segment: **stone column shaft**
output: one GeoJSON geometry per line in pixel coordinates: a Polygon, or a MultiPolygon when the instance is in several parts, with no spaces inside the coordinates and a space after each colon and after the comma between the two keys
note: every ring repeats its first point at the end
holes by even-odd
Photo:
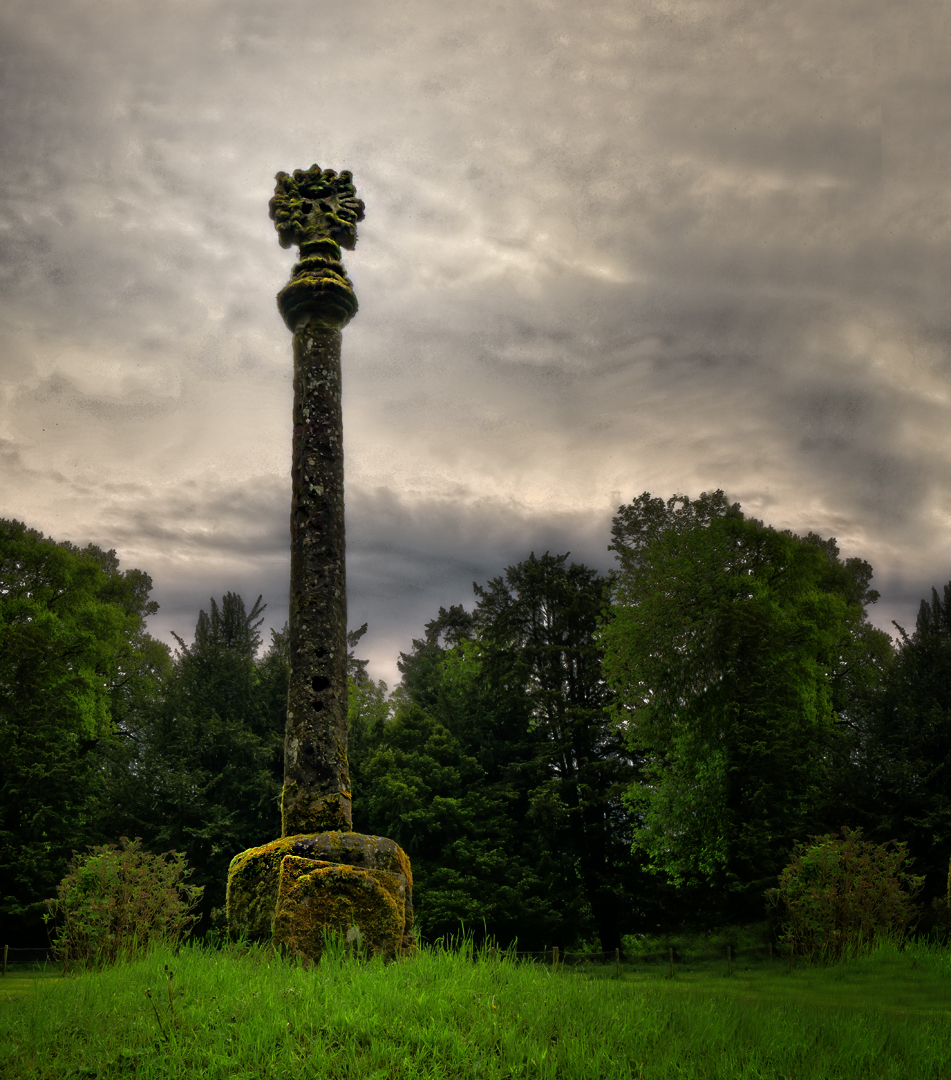
{"type": "Polygon", "coordinates": [[[341,331],[309,323],[296,331],[294,338],[294,420],[292,473],[290,613],[290,676],[285,744],[285,779],[282,803],[283,836],[351,829],[351,795],[347,753],[347,621],[345,562],[344,487],[341,392],[341,331]]]}

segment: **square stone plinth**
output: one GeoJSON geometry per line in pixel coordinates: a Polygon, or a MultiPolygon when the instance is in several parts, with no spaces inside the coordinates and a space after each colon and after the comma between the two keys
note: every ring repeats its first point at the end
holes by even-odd
{"type": "Polygon", "coordinates": [[[283,860],[289,856],[310,861],[313,869],[319,863],[332,863],[367,871],[382,871],[401,878],[404,889],[404,920],[400,949],[405,952],[414,948],[412,889],[412,874],[408,857],[395,842],[383,837],[345,832],[327,832],[286,837],[242,852],[231,861],[227,889],[227,913],[229,930],[234,935],[257,941],[271,941],[273,936],[283,860]]]}

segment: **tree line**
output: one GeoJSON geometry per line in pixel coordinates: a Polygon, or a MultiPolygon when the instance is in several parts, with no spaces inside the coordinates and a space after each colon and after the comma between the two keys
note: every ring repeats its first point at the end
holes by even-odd
{"type": "MultiPolygon", "coordinates": [[[[776,530],[746,515],[719,492],[665,500],[646,494],[617,510],[610,539],[617,569],[604,575],[561,554],[531,555],[474,590],[474,604],[441,607],[398,663],[402,681],[391,694],[354,655],[365,626],[350,634],[349,723],[355,830],[397,840],[412,859],[419,924],[428,939],[466,929],[525,947],[619,947],[624,934],[757,920],[796,842],[847,826],[878,842],[905,841],[931,897],[945,894],[951,837],[951,582],[922,602],[914,630],[895,641],[869,622],[872,568],[860,558],[842,559],[834,540],[776,530]]],[[[239,851],[279,836],[288,660],[286,629],[261,642],[262,605],[231,592],[199,613],[192,643],[173,651],[147,634],[151,581],[142,570],[121,570],[114,552],[56,542],[16,521],[0,521],[0,913],[5,941],[42,942],[42,916],[74,850],[136,836],[149,851],[183,851],[204,891],[201,930],[220,922],[228,863],[239,851]]]]}

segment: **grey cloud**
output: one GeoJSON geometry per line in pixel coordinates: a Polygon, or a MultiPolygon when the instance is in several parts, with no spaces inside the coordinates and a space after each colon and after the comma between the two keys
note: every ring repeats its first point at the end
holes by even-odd
{"type": "MultiPolygon", "coordinates": [[[[440,500],[406,500],[390,490],[357,490],[347,496],[347,562],[349,622],[354,628],[367,620],[370,632],[360,645],[375,675],[395,684],[398,651],[407,651],[439,606],[461,603],[472,609],[474,581],[482,584],[534,552],[571,553],[571,559],[604,571],[610,568],[608,512],[551,515],[491,500],[469,500],[464,506],[440,500]]],[[[208,598],[236,590],[249,602],[261,593],[268,604],[264,629],[280,628],[286,620],[289,560],[287,493],[263,479],[254,487],[238,493],[199,491],[173,495],[134,515],[124,514],[125,534],[117,521],[106,526],[120,551],[124,541],[151,547],[165,571],[157,575],[147,564],[140,567],[153,574],[160,611],[149,623],[152,633],[173,644],[172,629],[189,641],[199,609],[208,609],[208,598]],[[177,562],[174,577],[166,569],[177,562]]]]}
{"type": "Polygon", "coordinates": [[[464,505],[442,501],[404,500],[389,490],[355,492],[347,502],[349,622],[355,627],[368,620],[370,630],[361,645],[375,672],[392,684],[398,677],[395,664],[399,651],[409,651],[412,638],[422,636],[423,625],[437,614],[438,607],[461,603],[470,611],[474,605],[473,582],[483,584],[534,552],[571,553],[571,561],[587,564],[603,572],[610,568],[613,559],[608,552],[610,514],[606,507],[596,512],[552,514],[470,496],[464,505]]]}
{"type": "Polygon", "coordinates": [[[949,105],[933,4],[871,2],[855,5],[604,0],[581,6],[555,0],[459,8],[424,0],[333,8],[287,0],[277,17],[250,0],[94,6],[11,0],[1,16],[4,163],[0,167],[0,443],[7,451],[6,506],[64,539],[91,535],[152,566],[164,618],[189,631],[207,597],[237,587],[250,599],[263,591],[278,626],[284,611],[290,343],[273,304],[294,257],[279,250],[266,210],[275,171],[312,163],[352,168],[369,211],[357,250],[346,258],[362,307],[344,342],[351,610],[384,669],[442,603],[467,601],[476,581],[545,546],[605,554],[609,496],[724,488],[769,521],[827,533],[879,566],[899,608],[942,565],[947,549],[949,232],[942,133],[949,105]]]}

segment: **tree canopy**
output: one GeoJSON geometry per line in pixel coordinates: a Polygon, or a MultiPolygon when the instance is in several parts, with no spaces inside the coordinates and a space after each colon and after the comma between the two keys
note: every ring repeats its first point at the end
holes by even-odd
{"type": "Polygon", "coordinates": [[[103,744],[116,744],[122,726],[155,690],[168,665],[168,650],[145,633],[145,620],[158,606],[148,599],[152,580],[141,570],[120,571],[116,552],[55,542],[17,521],[0,519],[0,879],[3,883],[0,909],[6,922],[25,933],[38,933],[44,900],[53,895],[73,849],[95,837],[95,807],[101,786],[100,751],[103,744]]]}
{"type": "MultiPolygon", "coordinates": [[[[527,948],[623,945],[625,934],[763,918],[765,897],[795,848],[812,836],[860,828],[876,843],[905,843],[930,897],[945,894],[951,835],[951,582],[922,601],[914,633],[899,632],[898,648],[868,621],[872,572],[865,560],[841,558],[835,540],[777,530],[749,516],[719,492],[663,500],[646,493],[619,509],[611,532],[618,568],[605,576],[560,554],[530,555],[474,589],[475,605],[442,607],[399,660],[402,681],[392,694],[355,654],[367,626],[349,633],[349,747],[356,830],[391,836],[412,859],[419,924],[428,938],[468,930],[527,948]]],[[[228,863],[235,853],[278,836],[289,662],[286,626],[261,643],[262,597],[251,605],[231,592],[199,612],[191,644],[179,636],[175,655],[146,633],[151,581],[141,570],[121,570],[114,552],[57,543],[17,521],[0,523],[0,911],[12,940],[42,941],[40,918],[75,849],[139,836],[144,850],[183,852],[204,892],[201,928],[223,903],[228,863]]]]}
{"type": "Polygon", "coordinates": [[[404,678],[394,697],[395,715],[378,722],[355,762],[355,813],[362,829],[386,832],[405,846],[413,861],[422,920],[432,933],[456,933],[461,921],[508,941],[517,936],[524,948],[597,939],[607,948],[618,946],[639,910],[649,909],[641,859],[631,851],[631,819],[620,798],[633,773],[630,755],[618,736],[610,711],[611,692],[603,677],[597,631],[610,595],[610,582],[589,568],[548,552],[513,565],[483,586],[474,585],[477,602],[471,613],[458,606],[441,609],[399,664],[404,678]]]}
{"type": "Polygon", "coordinates": [[[910,635],[899,626],[899,649],[853,743],[847,792],[851,818],[879,843],[896,838],[906,843],[916,862],[915,871],[926,875],[925,894],[929,899],[944,895],[951,851],[951,581],[940,591],[933,586],[930,599],[921,600],[914,630],[910,635]]]}
{"type": "Polygon", "coordinates": [[[781,870],[793,842],[814,828],[837,735],[836,687],[863,658],[861,643],[871,640],[865,608],[878,597],[870,587],[871,567],[861,559],[840,560],[835,541],[778,531],[748,517],[719,490],[692,500],[680,495],[664,501],[647,493],[618,511],[611,533],[619,564],[613,617],[603,628],[606,678],[618,694],[617,714],[643,770],[628,790],[628,802],[641,818],[635,841],[649,855],[652,866],[677,884],[707,886],[725,914],[760,905],[763,890],[781,870]]]}

